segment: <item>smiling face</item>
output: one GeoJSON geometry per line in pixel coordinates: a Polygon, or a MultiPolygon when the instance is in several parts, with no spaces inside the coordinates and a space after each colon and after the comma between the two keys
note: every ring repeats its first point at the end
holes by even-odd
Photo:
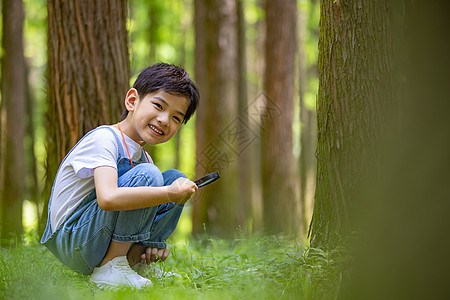
{"type": "Polygon", "coordinates": [[[148,94],[141,98],[135,89],[130,89],[125,100],[125,105],[129,113],[126,119],[120,125],[124,133],[142,146],[145,144],[154,145],[166,142],[172,138],[181,125],[189,105],[189,100],[185,97],[168,93],[162,90],[158,90],[152,93],[148,94]]]}

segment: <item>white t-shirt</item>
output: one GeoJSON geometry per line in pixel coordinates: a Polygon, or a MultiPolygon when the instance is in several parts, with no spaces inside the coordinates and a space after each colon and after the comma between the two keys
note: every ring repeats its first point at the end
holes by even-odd
{"type": "MultiPolygon", "coordinates": [[[[111,127],[116,133],[119,138],[124,155],[128,155],[120,132],[116,127],[104,125],[100,127],[96,130],[83,138],[72,150],[65,159],[58,170],[55,180],[52,194],[50,212],[50,219],[52,231],[56,230],[94,188],[94,183],[93,172],[96,167],[105,166],[109,166],[117,169],[118,154],[118,148],[117,141],[113,133],[105,127],[111,127]]],[[[126,135],[124,135],[128,149],[133,161],[139,160],[142,154],[141,146],[126,135]]]]}

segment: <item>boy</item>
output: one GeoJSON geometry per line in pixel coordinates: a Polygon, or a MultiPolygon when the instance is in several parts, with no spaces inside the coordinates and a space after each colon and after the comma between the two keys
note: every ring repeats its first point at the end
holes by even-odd
{"type": "Polygon", "coordinates": [[[182,124],[187,122],[197,108],[199,100],[199,93],[194,83],[184,69],[173,65],[161,63],[145,69],[139,74],[134,85],[127,93],[125,99],[125,110],[122,116],[122,121],[114,125],[100,126],[86,134],[66,156],[60,166],[55,179],[50,199],[47,226],[41,241],[54,255],[70,268],[82,274],[92,274],[90,280],[100,287],[128,286],[139,288],[151,286],[151,281],[137,274],[131,267],[140,268],[158,260],[164,261],[169,253],[165,241],[175,229],[185,202],[194,194],[198,187],[178,170],[169,170],[162,173],[153,163],[150,157],[141,147],[145,144],[155,145],[170,140],[182,124]]]}

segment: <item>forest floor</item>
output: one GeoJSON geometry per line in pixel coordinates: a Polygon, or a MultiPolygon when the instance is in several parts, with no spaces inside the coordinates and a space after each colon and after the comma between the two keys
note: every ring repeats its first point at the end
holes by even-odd
{"type": "Polygon", "coordinates": [[[165,263],[155,263],[160,268],[166,271],[172,271],[182,275],[182,279],[169,277],[151,278],[154,287],[144,290],[136,291],[131,289],[111,290],[101,290],[88,281],[89,277],[75,273],[63,265],[45,248],[37,243],[17,247],[13,249],[0,249],[0,299],[176,299],[330,299],[335,299],[339,291],[347,260],[345,253],[341,250],[326,252],[298,244],[293,238],[269,236],[254,236],[250,238],[239,238],[231,241],[207,237],[197,239],[170,246],[171,254],[165,263]]]}

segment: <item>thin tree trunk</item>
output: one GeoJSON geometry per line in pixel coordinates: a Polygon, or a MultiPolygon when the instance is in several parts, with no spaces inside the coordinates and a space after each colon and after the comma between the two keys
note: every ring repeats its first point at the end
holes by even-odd
{"type": "Polygon", "coordinates": [[[266,95],[264,103],[265,108],[262,112],[262,164],[264,211],[264,222],[266,229],[276,232],[297,232],[299,201],[297,170],[297,165],[293,153],[293,137],[294,87],[296,36],[296,18],[297,12],[296,1],[291,0],[287,1],[267,1],[265,6],[267,27],[266,33],[265,52],[266,58],[264,84],[266,95]]]}
{"type": "MultiPolygon", "coordinates": [[[[262,13],[252,26],[251,31],[255,31],[259,34],[252,40],[247,36],[248,42],[246,46],[250,54],[247,58],[249,62],[247,66],[249,70],[247,74],[256,74],[254,80],[247,80],[247,87],[249,96],[247,114],[248,112],[249,126],[250,130],[256,134],[258,138],[248,146],[248,151],[252,154],[250,158],[252,170],[251,176],[252,188],[252,205],[251,209],[252,213],[252,230],[255,232],[260,232],[264,230],[264,218],[263,213],[264,209],[263,200],[263,193],[262,189],[263,185],[262,170],[262,158],[261,121],[261,117],[259,104],[259,100],[264,94],[263,92],[264,88],[265,50],[266,22],[265,17],[262,13]]],[[[255,10],[260,12],[264,11],[265,4],[265,0],[259,0],[254,3],[245,2],[245,7],[250,6],[250,10],[255,10]]]]}
{"type": "MultiPolygon", "coordinates": [[[[316,117],[315,110],[306,105],[305,98],[308,88],[310,80],[310,76],[315,76],[308,72],[308,64],[305,50],[307,46],[308,18],[307,13],[300,9],[298,18],[299,38],[299,87],[300,109],[300,119],[301,127],[300,140],[301,146],[299,162],[300,178],[300,191],[301,213],[303,222],[300,223],[300,232],[305,235],[312,215],[312,209],[314,200],[315,180],[315,169],[316,167],[315,154],[317,133],[316,128],[316,117]]],[[[313,7],[311,4],[310,11],[313,7]]]]}
{"type": "Polygon", "coordinates": [[[149,4],[148,11],[149,24],[147,30],[149,50],[149,61],[151,65],[157,62],[156,60],[157,38],[157,32],[161,22],[159,18],[161,12],[158,7],[159,3],[155,1],[151,1],[147,3],[149,4]]]}
{"type": "MultiPolygon", "coordinates": [[[[307,71],[305,49],[306,42],[305,35],[306,20],[304,11],[300,11],[298,16],[299,46],[298,54],[299,60],[299,88],[300,110],[300,142],[301,146],[299,162],[300,176],[300,197],[302,220],[306,220],[306,215],[307,201],[306,197],[308,188],[308,182],[311,158],[310,158],[312,142],[311,135],[311,116],[305,102],[305,97],[307,82],[307,71]]],[[[305,221],[300,223],[300,232],[304,233],[305,229],[305,221]]]]}
{"type": "Polygon", "coordinates": [[[36,206],[36,211],[38,219],[38,227],[43,226],[40,225],[41,221],[40,210],[41,206],[40,195],[40,186],[38,178],[38,173],[37,168],[35,151],[34,147],[36,143],[35,134],[35,128],[34,107],[35,99],[31,89],[31,87],[28,83],[28,78],[29,68],[26,64],[25,69],[26,70],[25,79],[26,84],[25,111],[26,119],[25,134],[27,137],[28,142],[26,146],[26,161],[27,185],[26,190],[29,198],[36,206]]]}
{"type": "Polygon", "coordinates": [[[4,106],[4,113],[1,117],[6,117],[6,121],[2,121],[2,126],[7,127],[2,131],[5,135],[1,149],[4,150],[1,163],[4,170],[1,195],[2,213],[1,236],[3,246],[9,245],[11,237],[16,239],[16,242],[20,243],[23,229],[22,222],[22,202],[24,198],[25,182],[25,164],[24,145],[23,143],[25,131],[24,124],[26,82],[25,81],[25,64],[23,48],[23,26],[24,14],[22,1],[10,0],[4,0],[2,8],[3,20],[3,39],[2,44],[4,53],[2,61],[2,106],[4,106]]]}
{"type": "MultiPolygon", "coordinates": [[[[47,148],[46,183],[43,198],[48,201],[54,178],[59,164],[67,153],[86,132],[100,125],[117,122],[123,109],[123,100],[129,85],[129,65],[127,33],[126,27],[127,17],[127,0],[111,0],[89,1],[85,0],[65,1],[47,0],[48,16],[48,87],[47,148]]],[[[47,212],[45,206],[42,220],[46,220],[47,212]]]]}
{"type": "MultiPolygon", "coordinates": [[[[186,67],[186,51],[187,53],[186,44],[186,36],[190,26],[189,25],[191,24],[183,22],[185,18],[182,14],[181,27],[182,36],[179,43],[180,58],[179,63],[182,66],[186,67]]],[[[178,132],[175,137],[175,168],[179,170],[181,165],[182,141],[183,127],[180,127],[178,132]]],[[[187,11],[188,6],[185,0],[183,0],[183,5],[184,11],[187,11]]]]}
{"type": "Polygon", "coordinates": [[[238,88],[239,126],[237,129],[240,134],[240,142],[237,143],[238,148],[238,191],[240,207],[238,211],[238,222],[242,225],[244,230],[248,230],[254,227],[248,222],[252,220],[252,195],[253,183],[252,179],[253,175],[253,162],[252,158],[253,154],[248,147],[253,146],[254,136],[250,126],[248,112],[247,82],[246,53],[246,27],[244,13],[244,4],[242,0],[236,0],[237,12],[238,46],[238,88]]]}

